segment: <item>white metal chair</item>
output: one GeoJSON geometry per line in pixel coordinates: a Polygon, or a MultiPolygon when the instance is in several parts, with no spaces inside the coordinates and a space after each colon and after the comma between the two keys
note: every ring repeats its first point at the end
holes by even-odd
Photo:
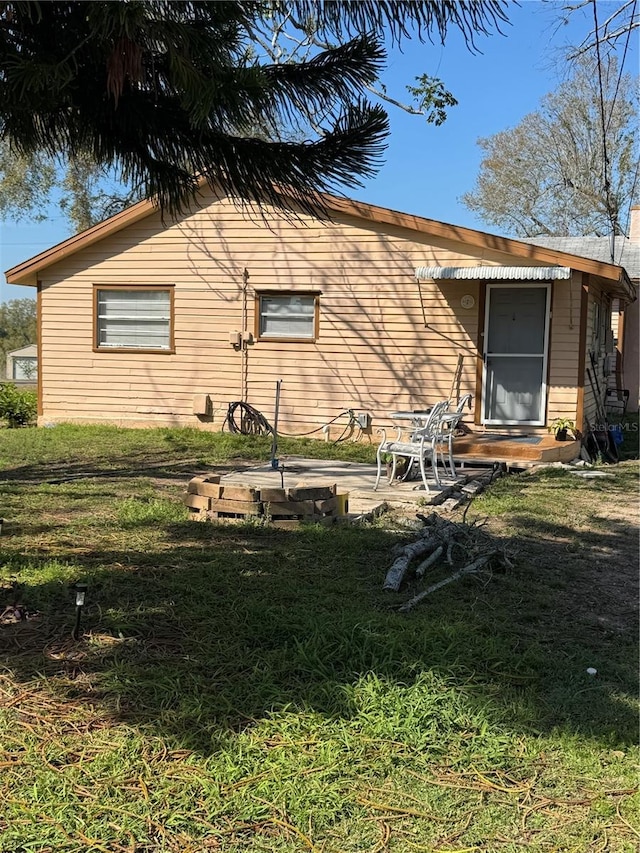
{"type": "Polygon", "coordinates": [[[377,450],[377,477],[373,490],[377,490],[382,474],[382,455],[391,455],[392,465],[388,483],[392,482],[396,474],[398,458],[404,457],[409,465],[418,464],[425,490],[429,490],[425,465],[427,461],[431,462],[435,482],[438,487],[440,483],[437,469],[436,448],[436,439],[441,428],[440,419],[448,411],[449,401],[442,401],[433,406],[424,425],[414,429],[409,439],[402,438],[402,427],[397,427],[397,434],[395,439],[387,439],[385,428],[379,430],[382,438],[377,450]]]}
{"type": "Polygon", "coordinates": [[[457,477],[453,456],[453,441],[455,434],[457,428],[464,415],[464,410],[465,406],[471,409],[471,402],[473,398],[471,394],[466,394],[460,400],[455,410],[448,410],[440,416],[438,427],[435,431],[437,433],[434,437],[433,441],[434,449],[433,464],[437,467],[437,458],[439,453],[444,469],[445,465],[445,447],[446,449],[451,475],[454,479],[457,477]]]}
{"type": "Polygon", "coordinates": [[[460,398],[457,406],[454,411],[462,413],[466,406],[470,411],[471,407],[471,403],[473,399],[473,394],[466,394],[460,398]]]}

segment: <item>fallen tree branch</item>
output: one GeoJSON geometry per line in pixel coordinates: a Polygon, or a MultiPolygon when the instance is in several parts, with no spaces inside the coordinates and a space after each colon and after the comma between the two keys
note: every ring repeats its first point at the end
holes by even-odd
{"type": "Polygon", "coordinates": [[[402,554],[398,556],[388,571],[383,586],[383,590],[398,591],[411,561],[415,558],[431,551],[438,545],[438,540],[436,536],[428,536],[430,537],[420,539],[404,547],[402,554]]]}
{"type": "Polygon", "coordinates": [[[425,560],[417,566],[415,573],[416,577],[421,578],[424,574],[427,568],[434,564],[442,555],[444,551],[442,544],[425,560]]]}
{"type": "Polygon", "coordinates": [[[399,609],[400,612],[408,612],[426,597],[442,587],[467,575],[478,573],[488,565],[492,558],[498,555],[496,551],[492,553],[483,556],[440,581],[432,585],[402,605],[399,609]]]}
{"type": "MultiPolygon", "coordinates": [[[[425,523],[425,529],[419,539],[403,547],[396,555],[394,562],[388,571],[383,586],[383,590],[398,591],[413,559],[433,551],[453,541],[453,537],[461,533],[459,526],[434,513],[427,517],[418,515],[425,523]]],[[[441,548],[438,557],[430,558],[420,565],[416,571],[419,576],[442,555],[443,549],[441,548]]]]}
{"type": "MultiPolygon", "coordinates": [[[[422,579],[428,569],[439,562],[450,566],[453,573],[446,579],[420,593],[400,607],[404,611],[409,610],[424,597],[445,585],[467,574],[478,572],[495,556],[495,569],[504,571],[513,567],[513,558],[517,552],[507,553],[507,544],[484,530],[488,519],[475,519],[470,524],[465,521],[454,521],[434,512],[427,516],[416,513],[417,518],[424,522],[424,527],[415,540],[399,549],[396,545],[391,553],[393,562],[386,575],[382,589],[398,592],[409,572],[417,583],[422,579]],[[423,560],[416,565],[413,561],[420,556],[423,560]]],[[[485,475],[486,483],[503,473],[496,467],[489,476],[485,475]]]]}
{"type": "Polygon", "coordinates": [[[453,539],[449,539],[446,557],[447,563],[451,566],[453,565],[453,561],[452,557],[453,549],[456,543],[453,539]]]}
{"type": "Polygon", "coordinates": [[[496,462],[491,473],[480,478],[475,481],[480,484],[481,488],[476,491],[470,498],[464,510],[462,517],[462,523],[465,524],[468,511],[475,499],[492,484],[494,480],[502,477],[504,472],[502,468],[496,462]]]}

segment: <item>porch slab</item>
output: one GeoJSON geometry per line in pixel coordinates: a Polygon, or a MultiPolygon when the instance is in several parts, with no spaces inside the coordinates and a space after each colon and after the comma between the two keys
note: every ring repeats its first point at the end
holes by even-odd
{"type": "Polygon", "coordinates": [[[374,491],[377,472],[376,465],[299,457],[287,457],[279,459],[284,468],[282,472],[273,469],[269,463],[226,474],[221,479],[221,483],[246,485],[258,488],[292,488],[302,483],[309,486],[335,484],[339,493],[349,492],[349,513],[351,517],[373,516],[382,510],[385,505],[425,505],[442,503],[448,495],[474,478],[489,473],[492,467],[481,467],[462,471],[456,480],[443,478],[439,488],[433,480],[427,493],[420,479],[405,482],[395,481],[391,486],[382,479],[378,490],[374,491]]]}

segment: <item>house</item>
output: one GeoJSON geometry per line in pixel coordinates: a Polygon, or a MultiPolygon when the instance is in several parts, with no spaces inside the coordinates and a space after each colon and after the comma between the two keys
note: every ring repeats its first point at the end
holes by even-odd
{"type": "Polygon", "coordinates": [[[6,358],[6,377],[7,381],[24,385],[36,385],[37,381],[37,344],[31,344],[21,348],[8,352],[6,358]]]}
{"type": "MultiPolygon", "coordinates": [[[[607,378],[610,390],[628,390],[627,410],[637,412],[639,407],[640,327],[639,300],[627,304],[615,298],[612,303],[612,315],[615,352],[615,359],[607,365],[609,374],[607,378]]],[[[606,262],[614,260],[625,268],[635,288],[636,296],[640,295],[640,206],[633,206],[630,212],[629,237],[607,237],[551,237],[543,236],[532,238],[531,243],[606,262]]]]}
{"type": "Polygon", "coordinates": [[[276,383],[280,380],[279,426],[282,433],[338,436],[346,428],[340,413],[355,412],[371,437],[395,409],[421,409],[452,393],[474,395],[469,424],[475,431],[547,436],[547,425],[557,417],[595,420],[595,400],[585,377],[589,351],[604,353],[608,306],[613,298],[629,304],[636,293],[622,266],[333,196],[323,197],[331,219],[283,216],[274,210],[252,216],[205,186],[197,208],[167,223],[150,201],[144,201],[8,270],[7,282],[37,288],[40,422],[107,422],[126,426],[185,425],[221,429],[230,403],[244,400],[272,421],[276,383]]]}

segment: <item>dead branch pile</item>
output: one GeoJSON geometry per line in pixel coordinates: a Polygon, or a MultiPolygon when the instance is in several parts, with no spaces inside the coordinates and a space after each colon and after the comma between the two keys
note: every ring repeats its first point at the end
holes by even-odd
{"type": "Polygon", "coordinates": [[[410,571],[416,579],[420,580],[428,569],[439,564],[445,564],[454,569],[449,575],[416,594],[398,608],[402,612],[408,612],[426,597],[442,587],[467,575],[484,573],[512,567],[512,561],[503,543],[491,536],[484,530],[485,524],[475,521],[469,525],[465,521],[455,522],[433,513],[429,516],[418,515],[425,525],[418,539],[401,548],[385,577],[383,589],[397,592],[410,571]],[[416,565],[415,560],[420,557],[424,558],[416,565]]]}

